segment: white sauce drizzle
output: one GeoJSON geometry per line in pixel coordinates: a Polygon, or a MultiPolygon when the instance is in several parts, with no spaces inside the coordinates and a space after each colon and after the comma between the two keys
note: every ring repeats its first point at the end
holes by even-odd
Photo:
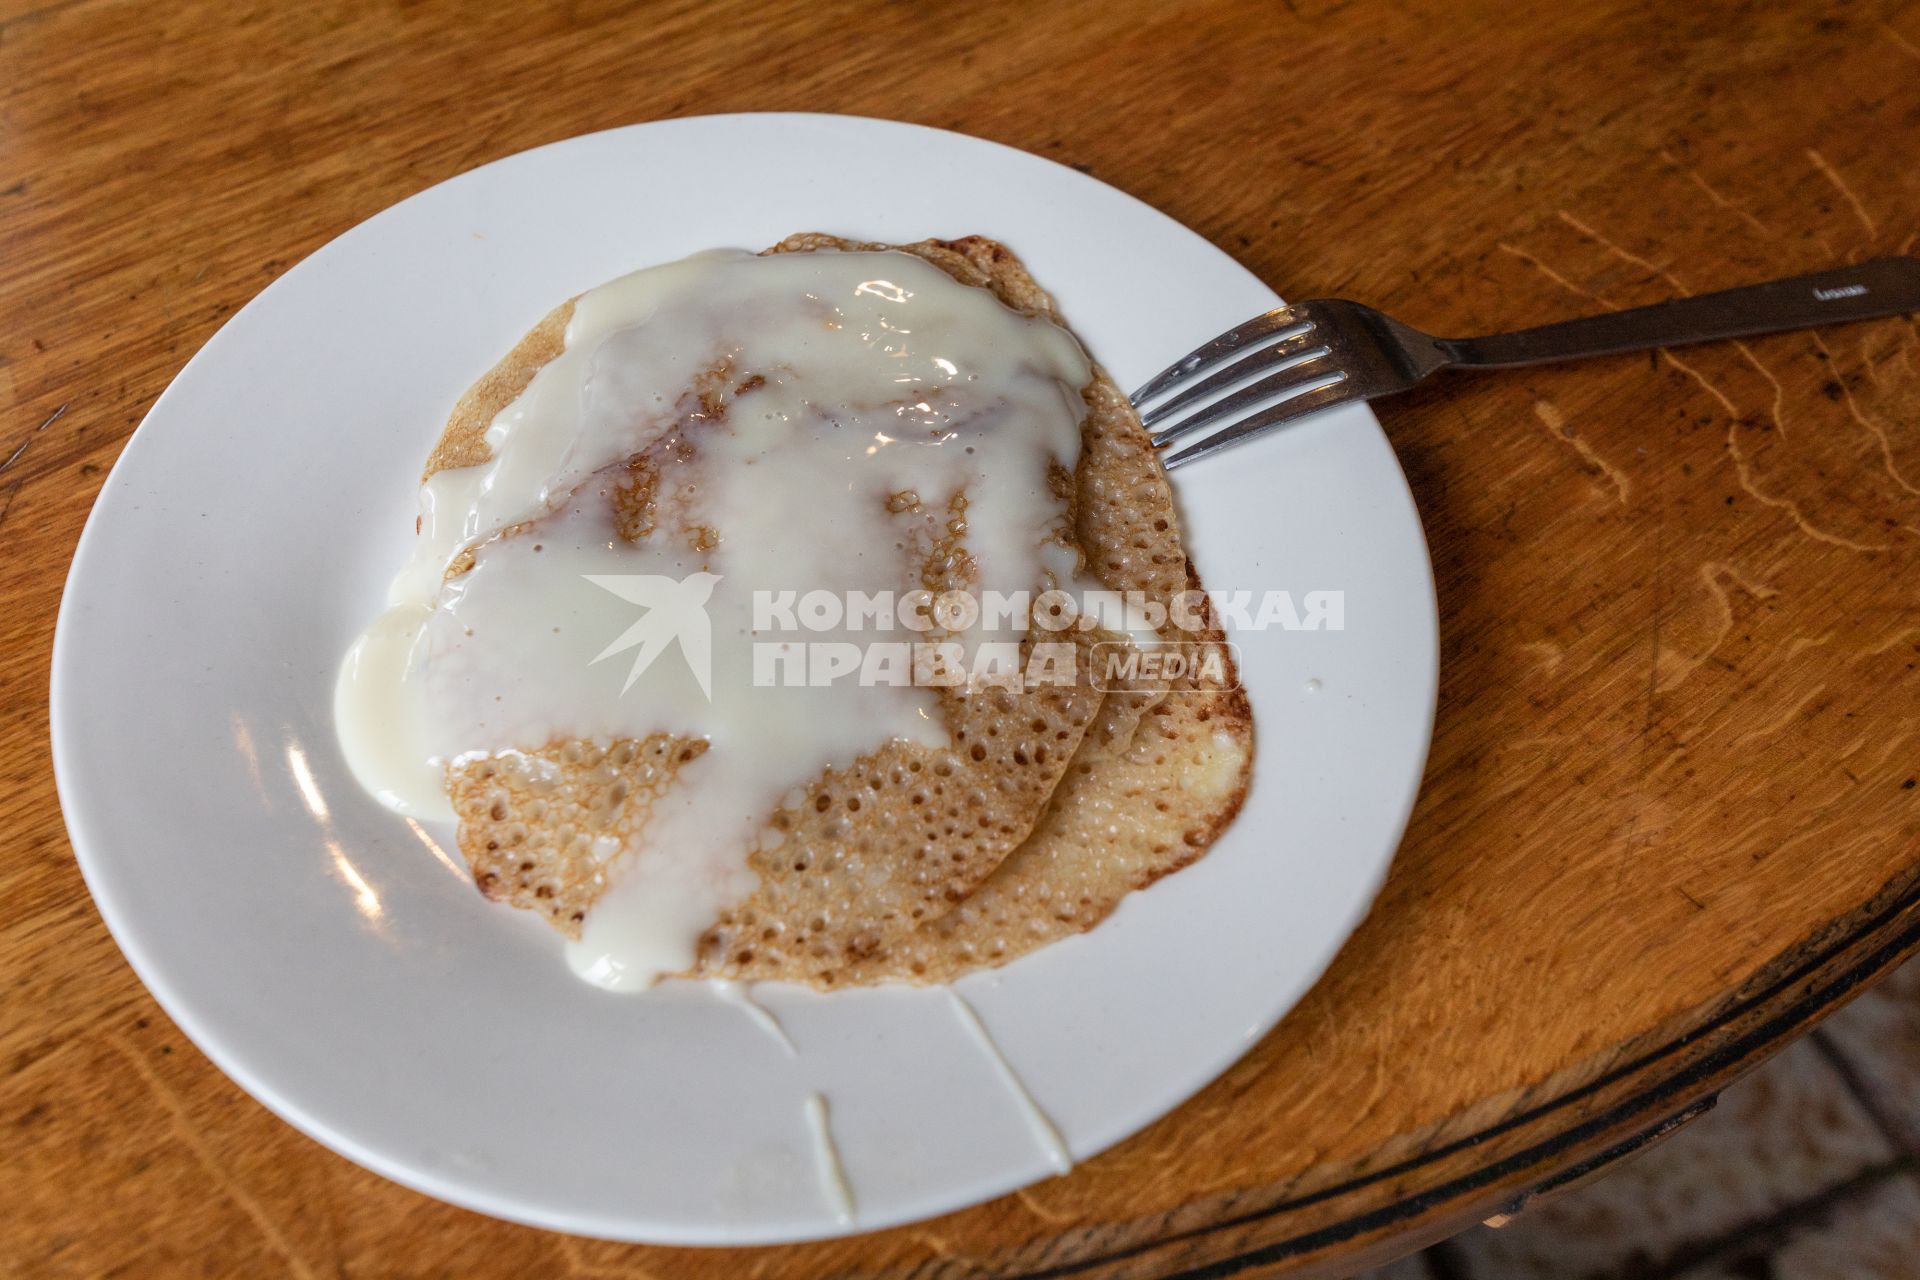
{"type": "MultiPolygon", "coordinates": [[[[965,548],[977,564],[976,592],[1032,591],[1061,568],[1048,532],[1065,507],[1050,491],[1048,467],[1076,461],[1088,360],[1064,329],[1024,317],[912,255],[893,253],[748,254],[725,250],[636,273],[582,295],[567,327],[564,349],[488,427],[489,462],[433,475],[421,492],[421,537],[389,593],[390,608],[355,645],[336,686],[336,720],[354,774],[390,808],[424,818],[448,818],[444,767],[465,754],[534,748],[559,738],[639,738],[659,732],[707,739],[711,750],[681,769],[633,846],[608,850],[610,883],[568,953],[576,973],[607,988],[638,989],[693,964],[698,936],[756,884],[746,856],[782,797],[894,738],[940,747],[948,740],[929,689],[909,687],[754,685],[754,591],[902,592],[918,586],[918,563],[904,546],[913,519],[887,509],[888,496],[910,490],[945,523],[948,497],[967,493],[965,548]],[[683,420],[686,389],[721,362],[731,371],[727,415],[690,433],[697,452],[659,488],[656,532],[635,542],[618,537],[611,494],[627,463],[683,420]],[[658,613],[696,620],[657,638],[663,650],[628,689],[636,651],[608,652],[658,613]],[[617,589],[641,576],[674,590],[672,610],[617,589]],[[475,550],[473,569],[447,583],[446,565],[465,547],[475,550]],[[700,525],[718,531],[718,545],[697,546],[683,531],[700,525]],[[711,649],[705,689],[691,649],[711,649]],[[496,538],[501,531],[537,519],[534,529],[496,538]]],[[[842,627],[790,635],[800,641],[915,640],[915,634],[842,627]]]]}
{"type": "Polygon", "coordinates": [[[378,616],[354,642],[344,660],[336,685],[335,723],[349,763],[358,781],[388,808],[406,817],[451,823],[456,818],[446,791],[443,767],[433,761],[425,739],[427,719],[423,690],[419,682],[406,678],[422,657],[429,606],[400,602],[378,616]]]}
{"type": "Polygon", "coordinates": [[[833,1211],[838,1222],[846,1226],[854,1220],[855,1204],[845,1171],[830,1131],[827,1104],[822,1094],[816,1092],[808,1096],[804,1106],[805,1115],[813,1139],[816,1172],[823,1196],[833,1211]]]}
{"type": "Polygon", "coordinates": [[[720,1001],[738,1008],[751,1021],[779,1043],[789,1058],[797,1058],[798,1052],[796,1046],[777,1017],[754,999],[748,986],[738,981],[718,979],[709,982],[709,987],[720,1001]]]}
{"type": "Polygon", "coordinates": [[[1073,1158],[1060,1132],[1033,1097],[990,1035],[974,1009],[954,987],[948,986],[947,991],[956,1016],[993,1065],[997,1075],[1013,1096],[1037,1145],[1042,1149],[1057,1172],[1064,1174],[1073,1168],[1073,1158]]]}

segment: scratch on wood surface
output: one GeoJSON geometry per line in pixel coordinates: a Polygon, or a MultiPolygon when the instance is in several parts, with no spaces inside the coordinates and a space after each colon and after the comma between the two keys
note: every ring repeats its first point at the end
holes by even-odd
{"type": "Polygon", "coordinates": [[[1757,726],[1734,739],[1732,744],[1737,746],[1760,739],[1770,737],[1792,726],[1801,716],[1806,707],[1825,690],[1825,684],[1816,686],[1786,709],[1783,713],[1770,722],[1757,726]]]}
{"type": "Polygon", "coordinates": [[[1882,22],[1881,27],[1882,31],[1901,49],[1916,60],[1920,60],[1920,47],[1909,40],[1890,24],[1882,22]]]}
{"type": "Polygon", "coordinates": [[[1625,249],[1564,209],[1556,211],[1559,219],[1582,235],[1593,240],[1613,255],[1652,274],[1672,280],[1666,267],[1625,249]]]}
{"type": "MultiPolygon", "coordinates": [[[[1374,1111],[1399,1081],[1391,1063],[1383,1057],[1372,1058],[1365,1073],[1368,1081],[1366,1094],[1350,1103],[1349,1122],[1323,1145],[1336,1146],[1343,1144],[1350,1135],[1360,1130],[1374,1111]]],[[[1382,1033],[1391,1033],[1392,1027],[1382,1026],[1382,1033]]]]}
{"type": "Polygon", "coordinates": [[[1752,836],[1773,829],[1777,815],[1769,813],[1764,814],[1736,829],[1728,830],[1716,836],[1716,843],[1719,847],[1730,850],[1742,848],[1752,836]]]}
{"type": "Polygon", "coordinates": [[[1814,637],[1796,637],[1788,644],[1784,656],[1791,657],[1809,648],[1816,647],[1830,643],[1834,638],[1836,633],[1831,630],[1814,637]]]}
{"type": "Polygon", "coordinates": [[[1646,708],[1639,738],[1642,774],[1646,773],[1646,758],[1658,717],[1658,697],[1661,687],[1660,674],[1662,650],[1662,630],[1666,606],[1665,579],[1665,560],[1668,511],[1664,481],[1656,474],[1657,491],[1655,541],[1652,571],[1653,603],[1651,611],[1646,699],[1646,708]]]}
{"type": "Polygon", "coordinates": [[[1587,290],[1575,284],[1549,267],[1539,259],[1523,250],[1504,242],[1497,242],[1496,248],[1534,267],[1562,288],[1579,296],[1599,302],[1609,310],[1616,309],[1587,290]]]}
{"type": "Polygon", "coordinates": [[[1020,1188],[1015,1194],[1022,1204],[1038,1219],[1052,1225],[1068,1224],[1076,1221],[1075,1214],[1049,1209],[1043,1206],[1030,1188],[1020,1188]]]}
{"type": "Polygon", "coordinates": [[[1903,750],[1910,733],[1903,732],[1891,736],[1883,743],[1880,752],[1868,767],[1875,771],[1885,767],[1895,755],[1903,750]]]}
{"type": "Polygon", "coordinates": [[[1872,334],[1870,330],[1860,335],[1857,345],[1860,364],[1868,379],[1877,389],[1884,385],[1883,379],[1879,366],[1883,360],[1892,360],[1896,354],[1904,353],[1904,344],[1898,344],[1884,355],[1875,354],[1870,347],[1872,334]]]}
{"type": "Polygon", "coordinates": [[[1688,744],[1682,743],[1672,747],[1660,756],[1646,771],[1646,781],[1650,783],[1668,773],[1678,764],[1691,758],[1691,749],[1688,744]]]}
{"type": "Polygon", "coordinates": [[[1699,575],[1717,601],[1727,629],[1732,628],[1733,616],[1730,594],[1719,579],[1729,579],[1750,597],[1763,601],[1772,598],[1778,594],[1776,589],[1754,582],[1730,563],[1710,560],[1701,565],[1699,575]]]}
{"type": "Polygon", "coordinates": [[[317,1280],[317,1272],[301,1255],[262,1206],[235,1176],[225,1168],[199,1133],[184,1106],[173,1092],[143,1060],[137,1048],[119,1035],[108,1034],[105,1042],[127,1061],[168,1115],[172,1132],[192,1153],[202,1168],[253,1223],[274,1250],[287,1259],[289,1272],[309,1280],[317,1280]]]}
{"type": "Polygon", "coordinates": [[[1769,238],[1774,238],[1777,234],[1748,210],[1716,189],[1695,168],[1683,165],[1670,151],[1663,150],[1658,154],[1669,164],[1684,171],[1713,204],[1738,216],[1756,231],[1769,238]]]}
{"type": "Polygon", "coordinates": [[[950,1258],[954,1256],[954,1251],[949,1243],[941,1237],[930,1231],[923,1229],[912,1231],[913,1237],[925,1244],[936,1257],[943,1258],[950,1258]]]}
{"type": "Polygon", "coordinates": [[[556,1235],[554,1239],[569,1276],[585,1277],[589,1280],[655,1280],[654,1273],[633,1263],[623,1261],[608,1265],[593,1262],[584,1254],[582,1241],[570,1236],[556,1235]]]}
{"type": "Polygon", "coordinates": [[[1533,408],[1537,418],[1558,443],[1571,447],[1584,463],[1582,469],[1590,475],[1602,475],[1613,484],[1619,503],[1624,506],[1629,503],[1630,485],[1627,477],[1619,468],[1608,462],[1581,437],[1568,431],[1562,414],[1557,407],[1546,399],[1535,401],[1533,408]]]}
{"type": "Polygon", "coordinates": [[[28,434],[0,465],[0,472],[7,470],[23,455],[34,439],[67,412],[68,405],[63,403],[28,434]]]}
{"type": "Polygon", "coordinates": [[[1828,821],[1817,825],[1812,825],[1784,839],[1775,847],[1767,852],[1766,856],[1784,858],[1804,844],[1817,843],[1820,847],[1820,857],[1844,858],[1850,850],[1857,848],[1865,841],[1873,838],[1874,833],[1855,828],[1843,822],[1828,821]]]}
{"type": "Polygon", "coordinates": [[[1781,382],[1768,366],[1759,360],[1747,343],[1741,340],[1734,340],[1732,344],[1742,355],[1773,387],[1773,399],[1770,413],[1779,437],[1784,440],[1789,436],[1784,411],[1784,390],[1781,382]]]}
{"type": "Polygon", "coordinates": [[[1578,740],[1582,736],[1575,734],[1548,734],[1513,739],[1503,745],[1506,749],[1519,750],[1530,750],[1543,747],[1551,747],[1578,740]]]}
{"type": "Polygon", "coordinates": [[[1907,639],[1912,636],[1920,635],[1920,627],[1905,627],[1896,631],[1886,640],[1876,647],[1867,651],[1870,656],[1878,656],[1904,644],[1907,639]]]}
{"type": "Polygon", "coordinates": [[[1159,1189],[1182,1175],[1182,1166],[1178,1162],[1178,1151],[1168,1151],[1154,1155],[1149,1162],[1151,1167],[1141,1169],[1143,1176],[1136,1186],[1136,1193],[1144,1200],[1152,1198],[1159,1189]]]}
{"type": "MultiPolygon", "coordinates": [[[[784,1276],[786,1272],[783,1263],[783,1255],[777,1251],[761,1251],[755,1255],[744,1276],[744,1280],[763,1280],[770,1276],[784,1276]]],[[[654,1280],[658,1273],[648,1271],[643,1280],[654,1280]]]]}
{"type": "MultiPolygon", "coordinates": [[[[1920,495],[1920,488],[1916,488],[1900,471],[1894,458],[1889,437],[1884,427],[1866,416],[1859,406],[1852,389],[1845,378],[1836,376],[1832,382],[1839,387],[1853,420],[1877,440],[1884,468],[1895,484],[1910,494],[1920,495]]],[[[1827,355],[1830,368],[1834,365],[1831,351],[1816,331],[1809,335],[1822,352],[1827,355]]]]}
{"type": "Polygon", "coordinates": [[[1792,500],[1767,494],[1757,486],[1749,461],[1739,446],[1737,436],[1740,414],[1733,401],[1697,369],[1674,356],[1671,351],[1663,350],[1661,354],[1672,366],[1691,377],[1722,405],[1729,417],[1726,445],[1741,487],[1762,504],[1787,513],[1803,533],[1819,541],[1861,552],[1885,551],[1887,544],[1865,544],[1821,529],[1808,520],[1792,500]]]}
{"type": "Polygon", "coordinates": [[[1564,658],[1564,651],[1561,646],[1549,641],[1523,642],[1516,647],[1521,651],[1533,655],[1541,668],[1550,672],[1558,668],[1564,658]]]}
{"type": "Polygon", "coordinates": [[[1897,328],[1890,326],[1865,326],[1857,344],[1860,364],[1875,387],[1884,387],[1886,379],[1883,368],[1897,359],[1909,377],[1917,372],[1912,357],[1916,335],[1903,324],[1897,328]],[[1876,335],[1891,332],[1894,339],[1884,350],[1876,352],[1873,348],[1873,341],[1876,335]]]}
{"type": "Polygon", "coordinates": [[[1838,173],[1817,150],[1809,148],[1806,154],[1816,167],[1843,195],[1866,230],[1870,240],[1877,237],[1877,227],[1858,197],[1838,173]]]}

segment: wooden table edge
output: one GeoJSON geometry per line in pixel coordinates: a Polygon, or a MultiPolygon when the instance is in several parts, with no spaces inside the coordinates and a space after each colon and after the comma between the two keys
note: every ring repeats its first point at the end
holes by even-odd
{"type": "Polygon", "coordinates": [[[1532,1198],[1574,1185],[1707,1111],[1716,1095],[1920,950],[1920,867],[1890,880],[1869,902],[1769,961],[1732,994],[1690,1010],[1649,1035],[1575,1065],[1513,1098],[1499,1117],[1457,1135],[1430,1134],[1426,1149],[1377,1168],[1354,1167],[1309,1192],[1287,1188],[1234,1196],[1219,1217],[1079,1260],[1000,1273],[1014,1280],[1140,1276],[1209,1280],[1255,1272],[1341,1276],[1441,1240],[1490,1217],[1521,1212],[1532,1198]],[[1384,1182],[1393,1187],[1382,1204],[1376,1189],[1384,1182]]]}

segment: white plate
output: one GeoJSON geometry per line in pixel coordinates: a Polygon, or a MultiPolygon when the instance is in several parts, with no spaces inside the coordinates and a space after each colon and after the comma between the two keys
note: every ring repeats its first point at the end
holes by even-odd
{"type": "MultiPolygon", "coordinates": [[[[983,232],[1014,247],[1124,386],[1277,298],[1203,239],[1122,193],[1056,163],[964,136],[873,120],[809,114],[676,119],[582,137],[501,160],[420,193],[340,237],[276,281],[209,341],[163,395],[113,468],[78,548],[61,611],[53,667],[53,756],[72,841],[102,916],[157,1000],[212,1060],[264,1104],[341,1154],[430,1195],[505,1218],[601,1237],[679,1243],[761,1243],[844,1233],[814,1178],[803,1098],[824,1091],[865,1230],[951,1210],[1046,1176],[1049,1162],[939,991],[762,992],[801,1048],[797,1059],[698,987],[617,997],[576,981],[544,923],[480,899],[456,861],[365,796],[348,776],[329,721],[335,666],[410,544],[418,467],[455,397],[555,302],[626,271],[716,245],[760,246],[807,228],[891,241],[983,232]]],[[[1257,727],[1257,775],[1244,813],[1200,864],[1128,899],[1107,924],[961,986],[1077,1157],[1088,1157],[1163,1115],[1221,1072],[1305,993],[1368,907],[1407,819],[1422,769],[1437,682],[1432,578],[1416,513],[1388,443],[1365,408],[1349,408],[1178,472],[1190,548],[1211,588],[1344,591],[1345,630],[1237,635],[1257,727]]]]}

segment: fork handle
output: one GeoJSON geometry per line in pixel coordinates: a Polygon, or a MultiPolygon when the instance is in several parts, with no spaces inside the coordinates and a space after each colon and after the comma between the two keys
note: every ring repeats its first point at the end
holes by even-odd
{"type": "Polygon", "coordinates": [[[1510,367],[1733,338],[1920,311],[1920,260],[1896,255],[1851,266],[1486,337],[1435,340],[1450,364],[1470,367],[1510,367]]]}

